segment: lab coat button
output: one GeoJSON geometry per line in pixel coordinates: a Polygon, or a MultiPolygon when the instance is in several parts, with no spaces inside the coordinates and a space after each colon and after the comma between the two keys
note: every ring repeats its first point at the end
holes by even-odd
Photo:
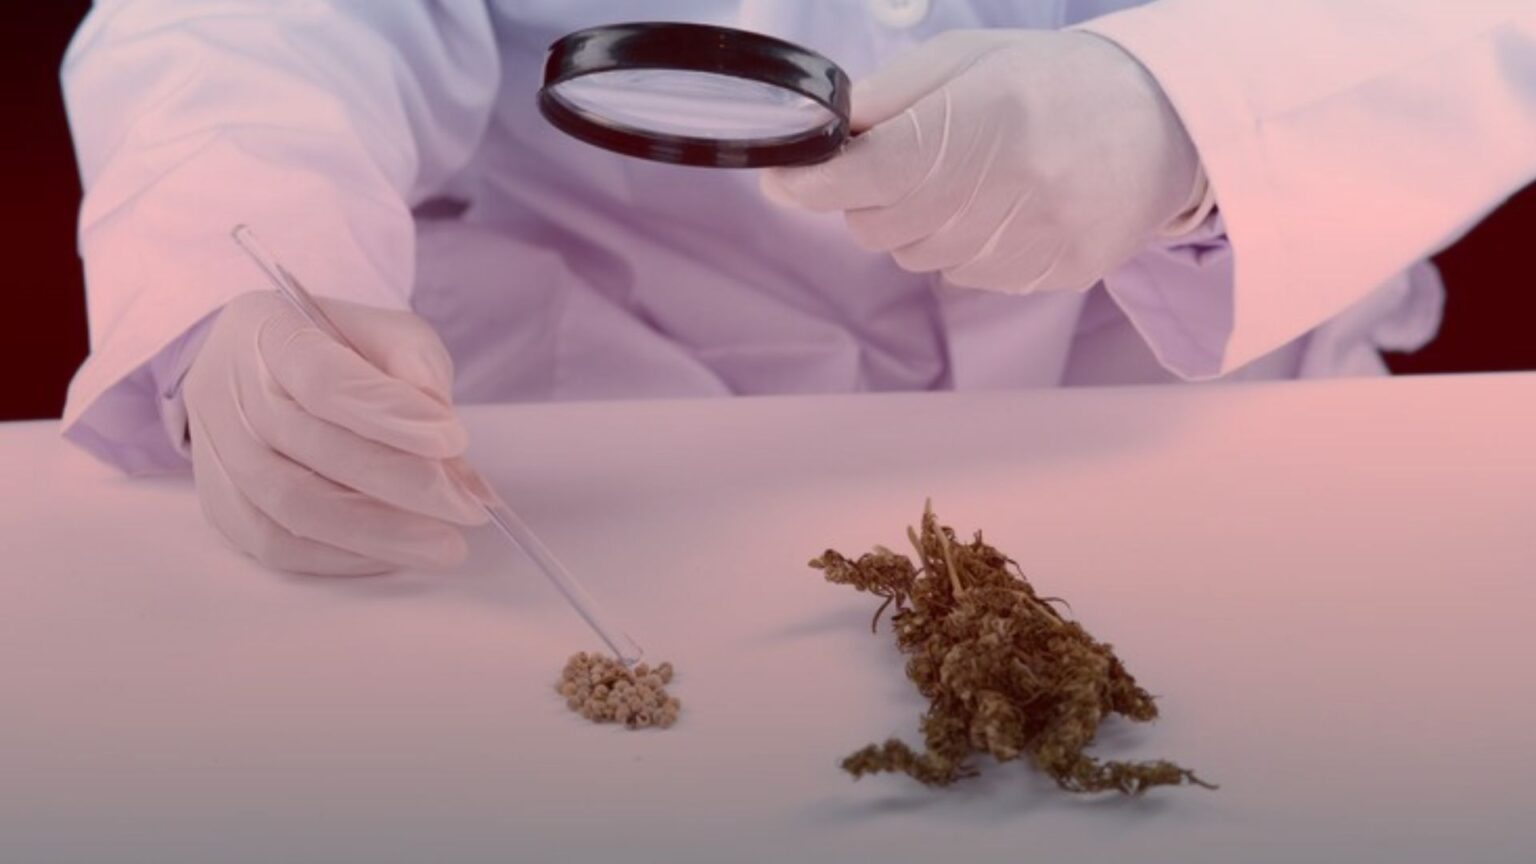
{"type": "Polygon", "coordinates": [[[867,4],[873,17],[882,24],[892,28],[901,29],[911,28],[923,20],[930,9],[930,0],[867,0],[867,4]]]}

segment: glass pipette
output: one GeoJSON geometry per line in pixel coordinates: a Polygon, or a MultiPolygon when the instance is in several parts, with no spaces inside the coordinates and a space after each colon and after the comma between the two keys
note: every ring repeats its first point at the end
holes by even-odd
{"type": "MultiPolygon", "coordinates": [[[[509,540],[532,560],[594,632],[623,663],[633,666],[643,654],[643,649],[624,631],[614,628],[599,611],[595,602],[552,553],[488,483],[460,458],[449,463],[451,469],[459,472],[459,481],[470,489],[484,490],[484,494],[470,494],[482,503],[490,520],[509,540]]],[[[242,224],[233,229],[232,236],[237,245],[252,259],[285,298],[313,325],[341,344],[356,352],[356,348],[334,324],[295,277],[257,240],[250,228],[242,224]]]]}

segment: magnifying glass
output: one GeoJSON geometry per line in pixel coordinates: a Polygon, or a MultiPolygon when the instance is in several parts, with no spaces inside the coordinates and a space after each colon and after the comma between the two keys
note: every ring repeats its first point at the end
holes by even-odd
{"type": "Polygon", "coordinates": [[[835,63],[808,49],[761,34],[710,25],[653,22],[609,25],[576,31],[556,41],[548,50],[538,104],[544,117],[562,131],[587,143],[626,155],[674,164],[730,168],[746,168],[813,163],[832,157],[849,136],[849,77],[835,63]]]}

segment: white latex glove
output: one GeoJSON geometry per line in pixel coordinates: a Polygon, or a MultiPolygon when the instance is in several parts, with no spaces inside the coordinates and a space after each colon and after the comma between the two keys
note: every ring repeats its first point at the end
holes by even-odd
{"type": "Polygon", "coordinates": [[[770,199],[819,211],[843,210],[855,240],[867,249],[890,252],[900,266],[913,272],[940,271],[954,284],[1012,293],[1052,290],[1085,290],[1136,254],[1151,238],[1197,208],[1206,190],[1196,150],[1160,87],[1136,60],[1112,43],[1094,35],[1072,31],[982,30],[949,32],[932,39],[856,85],[852,93],[853,128],[863,131],[834,159],[811,166],[765,170],[761,183],[770,199]]]}
{"type": "Polygon", "coordinates": [[[468,439],[451,406],[452,362],[433,329],[416,315],[333,300],[318,301],[367,360],[316,329],[276,292],[260,291],[238,296],[220,312],[183,383],[197,490],[207,519],[238,548],[274,569],[321,574],[366,574],[404,567],[445,567],[463,560],[467,550],[460,528],[487,521],[480,504],[455,482],[453,461],[464,452],[468,439]]]}

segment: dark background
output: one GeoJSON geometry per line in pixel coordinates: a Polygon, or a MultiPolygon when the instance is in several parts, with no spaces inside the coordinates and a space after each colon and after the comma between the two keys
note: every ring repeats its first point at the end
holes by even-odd
{"type": "MultiPolygon", "coordinates": [[[[75,250],[75,218],[80,190],[58,84],[58,65],[72,31],[89,5],[85,0],[34,0],[8,8],[0,59],[8,68],[3,76],[5,133],[0,139],[4,154],[3,243],[3,285],[7,300],[0,319],[0,420],[58,417],[68,382],[87,350],[81,266],[75,250]]],[[[1442,334],[1431,346],[1413,355],[1387,358],[1398,374],[1536,369],[1536,347],[1525,312],[1536,306],[1536,186],[1515,197],[1459,243],[1436,258],[1450,289],[1442,334]]]]}

